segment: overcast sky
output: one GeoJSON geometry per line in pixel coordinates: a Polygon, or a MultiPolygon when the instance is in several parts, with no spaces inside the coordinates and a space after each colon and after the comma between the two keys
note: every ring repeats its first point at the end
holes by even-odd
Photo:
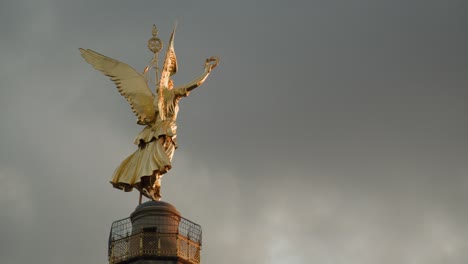
{"type": "Polygon", "coordinates": [[[173,159],[173,169],[163,178],[162,199],[171,203],[185,216],[203,227],[202,264],[262,263],[269,264],[297,263],[346,264],[459,264],[468,262],[468,2],[464,0],[322,0],[300,1],[140,1],[2,0],[0,8],[0,263],[76,264],[80,263],[107,263],[107,239],[112,221],[128,217],[138,203],[138,192],[126,193],[113,189],[109,181],[118,164],[136,149],[133,140],[141,128],[127,103],[108,79],[81,59],[78,48],[88,48],[125,62],[141,71],[152,57],[146,46],[153,23],[159,27],[159,35],[166,44],[174,22],[179,21],[174,44],[180,66],[174,84],[183,84],[202,73],[204,58],[219,55],[220,64],[205,83],[180,102],[178,148],[173,159]]]}

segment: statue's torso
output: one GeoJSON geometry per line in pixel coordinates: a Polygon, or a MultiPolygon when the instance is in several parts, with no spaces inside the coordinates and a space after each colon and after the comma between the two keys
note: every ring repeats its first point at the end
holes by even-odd
{"type": "Polygon", "coordinates": [[[168,136],[172,138],[174,142],[177,134],[177,126],[176,121],[179,109],[178,103],[182,96],[187,96],[188,92],[184,89],[165,89],[163,93],[164,103],[166,110],[165,120],[162,120],[158,112],[154,122],[149,124],[139,133],[134,142],[137,146],[142,140],[147,143],[162,136],[168,136]]]}

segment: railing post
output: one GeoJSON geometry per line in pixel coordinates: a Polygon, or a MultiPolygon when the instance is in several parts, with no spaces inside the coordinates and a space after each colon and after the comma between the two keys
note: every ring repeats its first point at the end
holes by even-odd
{"type": "Polygon", "coordinates": [[[190,242],[188,237],[187,240],[187,258],[190,262],[190,242]]]}
{"type": "Polygon", "coordinates": [[[157,240],[157,255],[160,256],[161,256],[161,249],[160,238],[160,234],[158,233],[156,234],[157,240]]]}
{"type": "Polygon", "coordinates": [[[127,258],[129,256],[130,252],[130,238],[132,237],[127,237],[125,241],[126,246],[124,258],[127,258]]]}
{"type": "Polygon", "coordinates": [[[142,255],[143,253],[143,232],[140,232],[140,247],[139,254],[142,255]]]}
{"type": "Polygon", "coordinates": [[[114,263],[113,262],[114,254],[114,240],[112,240],[111,245],[111,253],[109,257],[109,260],[110,264],[114,263]]]}
{"type": "Polygon", "coordinates": [[[176,254],[179,255],[180,253],[179,238],[179,234],[176,234],[176,242],[175,240],[176,246],[176,254]]]}

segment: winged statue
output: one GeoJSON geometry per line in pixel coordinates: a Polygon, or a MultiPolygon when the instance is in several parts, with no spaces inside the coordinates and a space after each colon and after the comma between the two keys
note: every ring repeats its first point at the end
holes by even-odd
{"type": "Polygon", "coordinates": [[[171,162],[177,145],[177,126],[176,121],[179,108],[178,104],[180,99],[188,96],[191,91],[201,85],[209,75],[212,70],[218,65],[219,59],[215,57],[207,58],[204,64],[204,70],[202,74],[186,85],[175,87],[171,78],[177,71],[177,61],[173,45],[175,29],[172,31],[159,81],[155,84],[155,94],[151,91],[146,74],[150,68],[156,69],[156,79],[158,79],[157,54],[163,45],[156,37],[155,26],[153,26],[153,37],[147,45],[154,54],[153,60],[142,74],[127,64],[103,55],[89,49],[79,49],[83,58],[96,69],[100,71],[114,82],[121,95],[126,98],[137,117],[137,124],[145,126],[133,142],[137,145],[136,151],[122,161],[115,171],[111,181],[113,187],[127,192],[135,188],[140,191],[140,204],[142,195],[153,200],[161,200],[160,192],[162,176],[172,168],[171,162]],[[154,46],[155,42],[158,47],[154,46]]]}

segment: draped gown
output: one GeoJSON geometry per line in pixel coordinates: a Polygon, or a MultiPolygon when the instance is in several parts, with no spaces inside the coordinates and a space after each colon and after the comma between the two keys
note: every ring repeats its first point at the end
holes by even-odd
{"type": "Polygon", "coordinates": [[[123,161],[115,171],[113,176],[111,182],[114,187],[128,192],[135,188],[141,191],[152,181],[151,176],[157,174],[165,174],[172,167],[171,163],[174,152],[177,147],[176,134],[177,136],[177,126],[176,121],[179,108],[178,102],[182,97],[186,97],[189,93],[186,88],[178,88],[174,89],[164,89],[163,94],[164,102],[166,106],[166,117],[163,121],[158,114],[154,122],[147,124],[145,128],[139,133],[134,142],[139,148],[123,161]]]}

